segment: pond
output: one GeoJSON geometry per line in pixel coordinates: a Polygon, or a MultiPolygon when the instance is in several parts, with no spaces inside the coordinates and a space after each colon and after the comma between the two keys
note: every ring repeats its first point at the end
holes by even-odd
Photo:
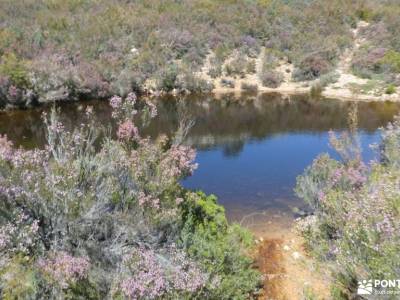
{"type": "MultiPolygon", "coordinates": [[[[198,150],[197,160],[199,167],[193,176],[183,181],[184,186],[191,189],[198,189],[217,195],[220,203],[224,205],[230,219],[240,221],[244,217],[255,212],[269,214],[281,214],[290,219],[298,212],[297,208],[306,209],[304,203],[296,197],[293,191],[297,177],[308,166],[319,153],[326,152],[335,155],[333,150],[328,146],[328,132],[331,130],[339,132],[347,129],[347,115],[351,103],[328,99],[313,100],[306,96],[284,96],[272,94],[256,95],[226,95],[218,97],[205,95],[180,98],[167,97],[157,100],[159,114],[142,133],[154,137],[160,134],[169,134],[177,128],[180,117],[192,118],[196,122],[187,135],[185,142],[198,150]]],[[[0,133],[5,134],[18,145],[25,147],[43,146],[45,138],[40,114],[48,107],[24,111],[4,112],[0,114],[0,133]]],[[[372,160],[376,155],[368,145],[379,142],[379,127],[386,125],[400,110],[400,104],[385,102],[357,102],[360,133],[364,160],[372,160]]],[[[97,118],[104,124],[111,124],[110,109],[107,102],[103,101],[89,102],[59,105],[63,121],[70,127],[79,125],[84,114],[84,106],[93,105],[97,118]]]]}

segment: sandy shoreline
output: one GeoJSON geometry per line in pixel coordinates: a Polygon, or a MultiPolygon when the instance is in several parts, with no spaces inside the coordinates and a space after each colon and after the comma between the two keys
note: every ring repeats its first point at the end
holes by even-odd
{"type": "MultiPolygon", "coordinates": [[[[400,102],[400,95],[395,94],[391,95],[380,95],[378,96],[366,94],[356,94],[352,93],[349,89],[343,89],[339,90],[330,88],[325,90],[321,94],[321,98],[349,101],[381,102],[389,101],[396,102],[400,102]]],[[[261,87],[257,90],[256,94],[264,94],[275,93],[285,95],[289,95],[310,94],[311,89],[310,87],[288,86],[281,86],[283,87],[273,88],[261,87]]],[[[228,94],[234,94],[238,96],[249,91],[239,88],[229,88],[219,87],[212,90],[212,94],[218,98],[218,96],[222,96],[228,94]]]]}

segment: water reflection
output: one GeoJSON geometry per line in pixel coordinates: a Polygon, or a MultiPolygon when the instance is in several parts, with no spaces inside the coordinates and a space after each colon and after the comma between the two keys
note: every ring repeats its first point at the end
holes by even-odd
{"type": "MultiPolygon", "coordinates": [[[[279,95],[243,96],[238,98],[233,95],[226,95],[218,99],[212,96],[192,96],[180,99],[168,97],[158,100],[159,115],[148,127],[143,130],[144,134],[154,137],[160,134],[170,134],[175,131],[182,116],[190,117],[196,121],[185,142],[198,149],[198,161],[200,166],[194,175],[182,183],[188,188],[204,190],[217,195],[231,217],[237,218],[256,210],[274,210],[290,213],[291,207],[304,205],[292,194],[296,176],[321,152],[332,152],[328,145],[328,130],[340,131],[346,128],[348,110],[351,103],[332,100],[312,100],[305,96],[297,96],[283,97],[279,95]]],[[[6,134],[17,144],[25,147],[42,146],[45,139],[43,127],[40,118],[42,111],[50,108],[43,108],[34,110],[9,112],[0,114],[0,134],[6,134]]],[[[374,155],[367,145],[379,141],[377,129],[393,119],[400,109],[399,104],[394,103],[358,102],[359,123],[364,151],[364,156],[368,161],[374,155]]],[[[93,105],[96,116],[103,125],[113,126],[110,115],[110,110],[107,102],[96,101],[82,104],[65,104],[60,106],[63,121],[68,128],[79,125],[84,117],[84,106],[88,104],[93,105]]]]}

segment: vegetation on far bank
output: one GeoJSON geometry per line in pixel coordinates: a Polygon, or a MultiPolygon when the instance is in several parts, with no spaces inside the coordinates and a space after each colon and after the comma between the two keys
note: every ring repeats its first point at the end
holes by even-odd
{"type": "Polygon", "coordinates": [[[334,70],[340,56],[345,49],[352,46],[351,30],[361,18],[372,24],[363,33],[369,42],[359,50],[352,64],[355,73],[368,77],[379,77],[394,85],[387,90],[391,93],[398,81],[400,46],[399,39],[399,7],[395,1],[293,0],[288,1],[266,0],[224,0],[220,1],[200,0],[142,0],[138,1],[104,0],[95,1],[79,0],[35,0],[17,1],[5,0],[0,2],[0,106],[25,106],[40,102],[86,98],[107,97],[114,94],[125,95],[132,91],[145,92],[150,90],[167,91],[173,90],[198,92],[211,90],[212,85],[199,74],[209,54],[212,53],[208,75],[214,78],[222,76],[240,76],[256,72],[264,86],[277,87],[282,81],[282,74],[274,69],[278,61],[284,59],[293,64],[293,80],[299,81],[315,79],[334,70]],[[258,71],[252,59],[260,54],[261,49],[267,50],[258,71]]]}

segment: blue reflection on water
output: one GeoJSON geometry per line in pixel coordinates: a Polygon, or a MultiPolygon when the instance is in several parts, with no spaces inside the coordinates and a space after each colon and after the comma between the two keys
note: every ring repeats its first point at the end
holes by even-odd
{"type": "MultiPolygon", "coordinates": [[[[207,150],[198,151],[197,160],[199,167],[193,176],[186,179],[183,183],[185,187],[192,189],[200,189],[208,193],[212,193],[218,196],[219,202],[229,209],[235,207],[242,207],[248,209],[258,209],[278,208],[284,211],[290,211],[292,207],[301,207],[305,205],[301,200],[297,199],[293,191],[296,182],[296,178],[320,153],[327,152],[333,157],[338,158],[337,154],[329,145],[328,132],[318,133],[305,132],[301,133],[288,133],[271,136],[260,141],[248,140],[236,155],[227,155],[223,145],[207,150]]],[[[373,132],[360,132],[360,139],[363,150],[363,157],[365,161],[373,160],[377,155],[368,145],[379,142],[380,138],[379,131],[373,132]]]]}

